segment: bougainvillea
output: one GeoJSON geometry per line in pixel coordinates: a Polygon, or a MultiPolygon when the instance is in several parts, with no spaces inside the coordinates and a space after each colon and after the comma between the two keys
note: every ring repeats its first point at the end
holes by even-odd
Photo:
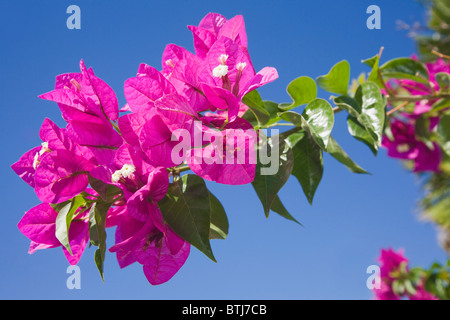
{"type": "MultiPolygon", "coordinates": [[[[414,162],[414,171],[440,172],[448,156],[448,127],[442,125],[444,116],[448,118],[448,70],[441,69],[442,60],[427,66],[413,58],[398,58],[380,65],[381,53],[363,62],[371,68],[368,77],[361,77],[356,86],[350,85],[350,65],[345,59],[334,65],[327,74],[315,78],[301,76],[288,83],[287,92],[291,101],[279,103],[262,99],[257,89],[277,79],[279,75],[274,67],[265,67],[257,72],[252,64],[243,16],[227,19],[218,13],[209,13],[195,26],[187,27],[192,31],[195,54],[175,44],[168,45],[162,54],[161,66],[139,65],[135,76],[124,82],[125,105],[120,107],[114,90],[80,60],[80,73],[68,73],[57,76],[54,89],[41,95],[42,99],[56,102],[66,123],[66,128],[59,128],[50,119],[45,120],[39,133],[42,144],[25,153],[11,168],[36,192],[41,203],[27,212],[18,225],[21,232],[31,240],[30,254],[39,249],[62,247],[70,265],[78,262],[87,244],[95,246],[94,260],[103,279],[103,264],[107,251],[114,253],[121,268],[137,262],[142,265],[145,276],[154,285],[169,281],[184,264],[193,246],[215,261],[210,239],[226,239],[228,232],[228,219],[220,200],[207,189],[205,180],[228,185],[252,184],[267,217],[271,211],[289,220],[298,222],[285,208],[277,194],[292,174],[297,180],[310,204],[323,175],[323,152],[328,153],[353,173],[368,173],[352,160],[332,136],[336,112],[347,112],[348,131],[357,140],[366,144],[375,155],[381,146],[387,147],[389,155],[414,162]],[[107,228],[115,227],[114,245],[106,246],[107,228]],[[317,96],[318,88],[333,94],[330,102],[317,96]]],[[[385,294],[394,297],[389,283],[382,282],[387,286],[385,294]]]]}

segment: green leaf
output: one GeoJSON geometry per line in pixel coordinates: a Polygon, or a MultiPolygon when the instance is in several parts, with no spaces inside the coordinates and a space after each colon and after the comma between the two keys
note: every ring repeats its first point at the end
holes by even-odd
{"type": "Polygon", "coordinates": [[[384,127],[385,117],[385,109],[386,105],[379,87],[374,82],[365,82],[358,88],[355,94],[355,100],[361,108],[360,114],[357,120],[368,130],[379,146],[381,145],[384,127]]]}
{"type": "MultiPolygon", "coordinates": [[[[334,98],[333,101],[339,108],[344,110],[348,112],[349,115],[355,118],[359,118],[362,110],[361,106],[356,101],[354,98],[347,96],[341,96],[334,98]]],[[[360,87],[359,85],[358,88],[360,87]]]]}
{"type": "Polygon", "coordinates": [[[370,143],[374,142],[378,147],[381,143],[385,119],[385,102],[382,95],[378,95],[379,88],[372,82],[368,82],[360,85],[355,94],[355,98],[345,96],[341,96],[334,99],[334,103],[340,108],[347,111],[352,119],[352,121],[356,123],[366,131],[373,139],[370,139],[370,143]]]}
{"type": "Polygon", "coordinates": [[[411,281],[407,280],[404,282],[404,286],[406,291],[409,295],[413,295],[416,294],[416,290],[414,286],[411,281]]]}
{"type": "Polygon", "coordinates": [[[60,242],[68,251],[71,255],[73,254],[70,246],[69,231],[75,212],[83,205],[87,202],[85,200],[82,196],[78,195],[70,200],[61,203],[55,204],[51,204],[52,208],[58,213],[55,223],[56,228],[55,233],[56,237],[60,242]]]}
{"type": "Polygon", "coordinates": [[[367,80],[367,81],[371,81],[377,84],[380,88],[383,87],[383,79],[380,77],[379,66],[380,55],[379,54],[375,56],[369,59],[368,59],[361,61],[372,68],[372,69],[367,80]]]}
{"type": "Polygon", "coordinates": [[[430,120],[426,113],[418,117],[415,122],[414,127],[415,125],[415,136],[417,140],[421,141],[426,144],[429,149],[433,150],[434,146],[431,140],[430,121],[430,120]]]}
{"type": "Polygon", "coordinates": [[[376,156],[378,148],[381,144],[386,116],[385,114],[386,102],[381,93],[379,88],[375,83],[368,81],[359,86],[355,94],[355,98],[345,96],[341,96],[334,99],[334,103],[340,108],[347,111],[349,115],[347,122],[350,134],[370,147],[370,148],[376,156]]]}
{"type": "Polygon", "coordinates": [[[444,99],[440,99],[434,103],[431,110],[429,111],[434,112],[438,112],[442,110],[446,109],[450,107],[450,99],[442,98],[444,99]]]}
{"type": "Polygon", "coordinates": [[[303,225],[299,222],[290,214],[281,201],[278,195],[274,198],[274,199],[271,206],[271,210],[276,213],[283,217],[296,223],[300,225],[303,225]]]}
{"type": "MultiPolygon", "coordinates": [[[[268,217],[273,203],[279,191],[286,182],[291,174],[293,165],[293,156],[292,152],[289,148],[285,148],[285,143],[277,137],[269,138],[263,142],[265,150],[267,150],[267,158],[272,159],[272,153],[275,149],[278,153],[277,161],[279,160],[276,173],[264,172],[264,168],[268,168],[275,165],[271,163],[264,164],[259,161],[256,166],[255,177],[252,184],[263,206],[266,217],[268,217]]],[[[261,160],[261,156],[257,159],[261,160]]]]}
{"type": "Polygon", "coordinates": [[[377,155],[377,152],[379,147],[377,143],[373,137],[368,132],[354,117],[350,116],[349,116],[347,120],[348,130],[351,135],[368,146],[370,148],[374,155],[377,155]]]}
{"type": "Polygon", "coordinates": [[[356,173],[367,174],[368,172],[366,171],[353,161],[334,139],[334,138],[330,136],[327,152],[337,160],[346,166],[351,172],[356,173]]]}
{"type": "Polygon", "coordinates": [[[270,119],[270,116],[268,112],[265,108],[264,103],[262,99],[257,90],[252,90],[243,97],[242,100],[243,103],[248,106],[253,113],[259,125],[263,125],[267,123],[270,119]]]}
{"type": "Polygon", "coordinates": [[[330,104],[326,101],[322,99],[315,99],[307,105],[302,115],[292,111],[288,111],[280,113],[280,117],[285,120],[291,122],[298,127],[302,128],[306,132],[311,135],[318,145],[326,152],[329,139],[334,123],[334,113],[330,104]]]}
{"type": "Polygon", "coordinates": [[[410,79],[424,84],[429,86],[429,77],[427,69],[422,63],[416,60],[409,58],[397,58],[389,61],[384,64],[380,67],[381,73],[385,78],[410,79]]]}
{"type": "Polygon", "coordinates": [[[341,95],[347,95],[350,78],[350,67],[349,63],[345,60],[343,60],[333,66],[327,75],[319,76],[316,80],[318,86],[324,90],[328,92],[335,93],[341,95]]]}
{"type": "Polygon", "coordinates": [[[450,74],[444,72],[440,72],[435,75],[435,79],[439,86],[439,92],[444,93],[450,93],[450,74]]]}
{"type": "Polygon", "coordinates": [[[443,114],[440,119],[439,122],[437,129],[438,141],[445,153],[450,156],[450,113],[446,113],[448,114],[443,114]]]}
{"type": "Polygon", "coordinates": [[[222,205],[218,199],[209,191],[209,197],[211,217],[209,239],[226,239],[228,233],[229,225],[227,216],[225,211],[222,205]]]}
{"type": "Polygon", "coordinates": [[[298,180],[309,203],[312,204],[314,196],[323,174],[323,158],[322,149],[316,144],[314,140],[309,134],[299,133],[294,133],[289,138],[294,157],[294,163],[292,173],[298,180]]]}
{"type": "MultiPolygon", "coordinates": [[[[272,101],[264,101],[264,107],[269,114],[269,120],[263,125],[270,125],[274,123],[279,122],[281,119],[278,115],[279,112],[282,111],[279,107],[278,103],[276,103],[272,101]]],[[[250,109],[249,109],[244,113],[245,114],[241,117],[248,121],[255,127],[259,125],[258,119],[256,117],[254,112],[250,109]]]]}
{"type": "Polygon", "coordinates": [[[88,180],[91,187],[97,192],[104,202],[112,202],[114,201],[114,197],[118,195],[122,192],[121,189],[116,186],[111,184],[107,184],[100,180],[95,178],[90,175],[88,175],[88,180]]]}
{"type": "Polygon", "coordinates": [[[94,258],[97,267],[103,282],[104,278],[104,264],[106,248],[106,219],[107,213],[113,203],[107,203],[99,199],[98,201],[93,203],[90,209],[89,216],[89,226],[90,240],[92,245],[98,246],[98,249],[95,251],[94,258]]]}
{"type": "Polygon", "coordinates": [[[266,110],[269,112],[270,118],[270,120],[264,125],[269,125],[280,121],[281,119],[278,115],[279,112],[281,111],[278,104],[272,101],[264,101],[264,105],[266,110]]]}
{"type": "Polygon", "coordinates": [[[164,219],[171,228],[176,233],[183,239],[198,249],[216,263],[210,244],[211,209],[209,192],[203,179],[196,175],[187,174],[183,176],[177,181],[169,185],[168,191],[164,199],[158,203],[164,219]]]}
{"type": "Polygon", "coordinates": [[[289,110],[299,106],[305,104],[309,103],[317,97],[317,87],[315,82],[311,77],[301,76],[290,83],[287,88],[287,92],[293,101],[291,104],[281,104],[279,109],[285,110],[289,110]]]}
{"type": "Polygon", "coordinates": [[[334,125],[334,113],[330,104],[326,101],[322,99],[316,99],[309,103],[302,114],[309,126],[309,128],[305,128],[306,131],[309,131],[312,136],[322,149],[326,151],[327,149],[329,139],[332,129],[334,125]]]}

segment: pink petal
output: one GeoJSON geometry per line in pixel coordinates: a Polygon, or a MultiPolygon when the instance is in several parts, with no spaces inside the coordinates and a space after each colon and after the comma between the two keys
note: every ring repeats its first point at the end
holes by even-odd
{"type": "MultiPolygon", "coordinates": [[[[224,128],[225,130],[221,132],[223,142],[222,153],[220,154],[220,149],[217,149],[218,145],[214,141],[200,150],[201,152],[195,149],[191,149],[188,159],[188,164],[194,173],[207,180],[225,184],[237,185],[249,183],[253,181],[255,174],[256,163],[255,146],[257,135],[250,123],[243,119],[237,118],[234,122],[227,124],[224,128]],[[227,151],[231,152],[227,160],[227,151]],[[235,138],[231,139],[234,134],[235,138]]],[[[217,130],[211,132],[211,136],[216,136],[217,130]]],[[[210,130],[204,127],[203,135],[210,130]]]]}
{"type": "Polygon", "coordinates": [[[15,173],[29,185],[34,188],[35,186],[34,175],[35,177],[35,170],[33,166],[35,155],[38,154],[41,149],[40,146],[32,149],[23,154],[20,159],[11,166],[11,167],[15,173]]]}
{"type": "Polygon", "coordinates": [[[223,16],[217,13],[208,13],[200,22],[198,26],[200,28],[202,28],[208,30],[212,32],[216,35],[218,34],[221,28],[227,21],[227,19],[223,16]]]}
{"type": "Polygon", "coordinates": [[[161,118],[164,122],[171,132],[173,132],[178,129],[184,129],[189,130],[192,124],[193,119],[196,118],[196,112],[192,108],[186,99],[179,95],[175,94],[169,94],[171,95],[166,95],[155,101],[155,106],[157,107],[157,111],[161,118]]]}
{"type": "Polygon", "coordinates": [[[72,256],[63,245],[62,247],[65,255],[70,265],[76,265],[79,261],[83,253],[89,239],[89,225],[87,221],[73,220],[70,226],[69,233],[69,242],[72,252],[72,256]]]}
{"type": "Polygon", "coordinates": [[[141,64],[138,71],[138,76],[130,79],[126,80],[124,87],[125,96],[130,109],[134,112],[138,112],[142,110],[148,111],[152,109],[154,105],[154,101],[166,94],[176,93],[176,91],[172,84],[156,69],[145,64],[141,64]]]}
{"type": "Polygon", "coordinates": [[[84,159],[65,150],[57,150],[45,155],[40,163],[35,175],[35,191],[38,197],[42,202],[51,203],[56,203],[71,199],[74,196],[78,194],[86,188],[88,184],[87,172],[94,169],[94,165],[84,159]]]}
{"type": "Polygon", "coordinates": [[[237,15],[231,19],[226,22],[221,28],[218,34],[218,38],[223,36],[229,38],[234,41],[239,45],[243,47],[247,47],[247,37],[245,29],[245,25],[243,16],[237,15]]]}
{"type": "Polygon", "coordinates": [[[223,87],[223,82],[221,77],[213,77],[213,71],[219,64],[219,57],[223,55],[227,55],[226,65],[228,66],[228,71],[227,76],[229,79],[232,86],[236,83],[236,78],[237,72],[236,65],[239,63],[245,63],[246,67],[243,69],[240,83],[245,83],[247,78],[255,76],[253,66],[249,58],[241,48],[232,40],[225,37],[220,37],[210,49],[205,60],[205,65],[198,77],[200,82],[205,83],[211,86],[219,87],[223,87]]]}
{"type": "Polygon", "coordinates": [[[106,220],[106,228],[115,227],[113,226],[118,226],[123,217],[127,212],[127,209],[125,205],[121,206],[116,206],[109,209],[106,220]]]}
{"type": "Polygon", "coordinates": [[[27,211],[18,224],[19,230],[28,238],[34,242],[38,243],[52,246],[56,246],[61,245],[55,235],[56,226],[55,228],[55,221],[58,214],[48,203],[43,203],[38,205],[27,211]]]}
{"type": "Polygon", "coordinates": [[[205,59],[210,48],[214,43],[217,40],[217,36],[212,32],[206,29],[201,28],[194,26],[188,26],[189,30],[193,33],[195,51],[197,56],[203,59],[205,59]]]}
{"type": "Polygon", "coordinates": [[[38,250],[40,250],[54,248],[61,246],[60,242],[58,245],[50,245],[42,244],[31,241],[30,244],[28,252],[30,254],[32,254],[38,250]]]}
{"type": "Polygon", "coordinates": [[[190,249],[190,245],[186,242],[176,255],[172,255],[169,249],[164,245],[160,248],[152,246],[147,249],[144,266],[143,268],[145,276],[152,285],[158,285],[166,282],[172,278],[179,270],[183,266],[189,255],[190,249]]]}
{"type": "Polygon", "coordinates": [[[243,86],[243,89],[239,95],[241,97],[242,97],[249,92],[277,79],[278,78],[278,74],[276,69],[271,67],[265,67],[260,71],[247,83],[243,86]]]}
{"type": "Polygon", "coordinates": [[[139,177],[143,177],[142,181],[145,183],[147,182],[147,175],[155,168],[150,164],[150,160],[147,157],[139,147],[134,147],[128,144],[123,144],[117,151],[115,155],[114,164],[117,170],[121,169],[123,165],[128,164],[134,165],[136,169],[135,174],[139,177]]]}
{"type": "Polygon", "coordinates": [[[156,115],[156,109],[152,108],[149,112],[140,112],[123,115],[123,116],[119,118],[118,123],[122,135],[125,140],[131,145],[136,146],[140,146],[139,138],[142,130],[147,121],[152,118],[155,113],[156,115]]]}
{"type": "MultiPolygon", "coordinates": [[[[235,119],[239,111],[240,106],[239,104],[239,100],[229,91],[219,87],[213,87],[206,84],[202,84],[201,88],[211,105],[218,109],[228,110],[228,119],[231,123],[235,119]]],[[[210,109],[213,111],[215,109],[210,109]]]]}
{"type": "Polygon", "coordinates": [[[172,150],[178,143],[178,141],[172,141],[172,133],[159,115],[155,115],[144,125],[139,138],[141,147],[151,163],[155,166],[162,166],[167,168],[176,166],[172,158],[172,150]]]}
{"type": "Polygon", "coordinates": [[[167,192],[169,183],[169,178],[168,173],[166,169],[162,167],[158,167],[151,172],[148,177],[148,183],[147,183],[149,190],[149,195],[151,200],[155,202],[162,200],[165,196],[167,192]]]}

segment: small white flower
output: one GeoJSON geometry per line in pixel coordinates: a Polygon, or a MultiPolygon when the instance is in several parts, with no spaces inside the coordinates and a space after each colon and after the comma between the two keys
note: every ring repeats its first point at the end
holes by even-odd
{"type": "Polygon", "coordinates": [[[41,155],[47,152],[50,152],[50,150],[48,146],[48,142],[45,142],[41,143],[42,148],[41,149],[39,152],[39,155],[41,155]]]}
{"type": "Polygon", "coordinates": [[[136,167],[134,165],[126,164],[125,164],[120,171],[123,177],[126,178],[131,174],[135,172],[136,171],[136,167]]]}
{"type": "Polygon", "coordinates": [[[228,73],[228,66],[226,65],[221,65],[223,64],[219,65],[215,68],[214,68],[212,72],[214,77],[223,77],[227,75],[228,73]]]}
{"type": "Polygon", "coordinates": [[[119,170],[115,171],[112,175],[112,181],[113,183],[117,183],[122,177],[122,175],[121,170],[119,170]]]}
{"type": "Polygon", "coordinates": [[[33,169],[36,170],[40,162],[39,159],[39,153],[36,153],[34,157],[33,164],[33,169]]]}

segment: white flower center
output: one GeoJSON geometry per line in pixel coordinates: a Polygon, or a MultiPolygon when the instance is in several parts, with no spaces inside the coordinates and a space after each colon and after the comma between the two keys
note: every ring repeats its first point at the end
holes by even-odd
{"type": "Polygon", "coordinates": [[[112,175],[112,181],[113,183],[117,183],[122,177],[124,178],[128,178],[130,175],[136,171],[136,167],[134,165],[128,164],[124,164],[122,168],[120,170],[116,170],[112,175]]]}
{"type": "Polygon", "coordinates": [[[226,65],[221,65],[223,64],[219,65],[215,68],[214,68],[212,72],[214,77],[223,77],[227,75],[228,73],[228,66],[226,65]]]}
{"type": "Polygon", "coordinates": [[[124,165],[123,166],[121,170],[120,170],[123,177],[126,178],[131,174],[135,172],[136,170],[136,169],[134,165],[126,164],[124,165]]]}
{"type": "Polygon", "coordinates": [[[122,175],[121,170],[119,170],[115,171],[112,175],[112,179],[111,179],[113,183],[117,183],[122,177],[122,175]]]}

